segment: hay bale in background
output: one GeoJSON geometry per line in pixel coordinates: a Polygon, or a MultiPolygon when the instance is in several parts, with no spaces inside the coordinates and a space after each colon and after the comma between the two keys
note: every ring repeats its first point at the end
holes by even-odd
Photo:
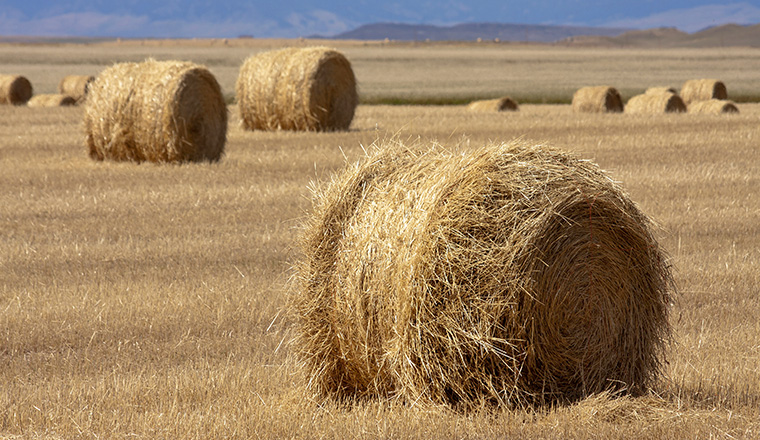
{"type": "Polygon", "coordinates": [[[622,99],[619,93],[614,87],[606,86],[592,86],[581,88],[574,93],[572,101],[572,107],[575,112],[589,112],[593,113],[614,112],[623,112],[624,107],[622,99]]]}
{"type": "Polygon", "coordinates": [[[72,106],[76,104],[76,100],[71,96],[60,94],[42,94],[38,95],[34,95],[26,104],[30,107],[51,107],[72,106]]]}
{"type": "Polygon", "coordinates": [[[468,104],[468,109],[475,112],[489,112],[512,111],[518,111],[520,106],[511,98],[506,96],[501,98],[496,99],[482,100],[474,101],[468,104]]]}
{"type": "Polygon", "coordinates": [[[688,106],[689,113],[715,114],[730,113],[739,113],[739,109],[734,102],[727,100],[709,99],[711,100],[700,101],[694,102],[688,106]]]}
{"type": "Polygon", "coordinates": [[[691,80],[687,80],[682,87],[680,94],[685,104],[689,105],[693,102],[708,100],[713,99],[724,100],[728,98],[727,90],[724,83],[715,79],[695,79],[691,80]]]}
{"type": "Polygon", "coordinates": [[[680,112],[686,112],[687,108],[682,99],[676,94],[668,92],[646,92],[646,93],[634,96],[626,103],[625,112],[632,114],[650,114],[680,112]]]}
{"type": "Polygon", "coordinates": [[[673,87],[661,86],[657,86],[655,87],[651,87],[646,89],[644,93],[650,94],[670,93],[675,94],[679,94],[678,90],[673,87]]]}
{"type": "Polygon", "coordinates": [[[170,61],[156,61],[151,59],[140,63],[120,63],[105,69],[91,85],[85,105],[84,119],[87,144],[91,158],[98,160],[102,159],[160,162],[217,161],[223,152],[226,139],[227,119],[227,110],[220,87],[215,78],[205,67],[188,62],[170,61]]]}
{"type": "Polygon", "coordinates": [[[86,98],[90,84],[95,80],[95,76],[81,75],[69,75],[61,79],[58,86],[58,93],[70,96],[75,99],[77,104],[81,104],[86,98]]]}
{"type": "Polygon", "coordinates": [[[33,95],[31,82],[25,77],[18,75],[0,75],[0,104],[24,105],[33,95]]]}
{"type": "Polygon", "coordinates": [[[608,389],[642,390],[658,376],[669,331],[668,316],[672,278],[665,257],[650,231],[650,222],[621,189],[592,163],[540,145],[501,144],[458,155],[438,151],[382,144],[379,151],[337,177],[325,190],[316,190],[315,210],[302,238],[304,258],[298,267],[299,288],[289,300],[296,327],[294,348],[306,371],[309,389],[320,397],[390,397],[412,402],[471,406],[485,401],[510,405],[570,400],[608,389]]]}
{"type": "Polygon", "coordinates": [[[358,99],[355,76],[350,63],[340,52],[324,47],[290,48],[257,54],[247,58],[241,67],[236,84],[236,94],[243,126],[251,130],[296,130],[319,131],[347,130],[353,118],[358,99]]]}

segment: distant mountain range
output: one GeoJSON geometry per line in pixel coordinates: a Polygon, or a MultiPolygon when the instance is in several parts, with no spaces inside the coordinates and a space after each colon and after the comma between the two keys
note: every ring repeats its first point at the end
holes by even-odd
{"type": "Polygon", "coordinates": [[[709,28],[689,34],[673,28],[659,28],[643,30],[616,28],[485,23],[468,23],[451,26],[418,25],[393,23],[376,23],[361,26],[353,30],[330,37],[336,39],[416,41],[495,41],[536,42],[580,46],[645,47],[710,47],[739,46],[760,47],[760,24],[752,25],[742,25],[730,24],[709,28]]]}

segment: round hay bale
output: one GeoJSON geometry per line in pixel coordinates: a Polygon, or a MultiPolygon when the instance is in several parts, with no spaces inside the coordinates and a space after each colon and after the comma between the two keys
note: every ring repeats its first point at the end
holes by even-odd
{"type": "Polygon", "coordinates": [[[236,94],[243,126],[251,130],[278,130],[323,131],[347,130],[353,118],[358,101],[356,81],[350,62],[338,51],[324,47],[291,48],[261,53],[250,57],[243,62],[236,84],[236,94]]]}
{"type": "Polygon", "coordinates": [[[27,106],[32,107],[51,107],[72,106],[76,104],[76,100],[71,96],[60,94],[38,94],[40,95],[35,95],[27,102],[27,106]]]}
{"type": "Polygon", "coordinates": [[[468,109],[474,112],[490,112],[513,111],[519,111],[519,106],[511,97],[503,97],[496,99],[482,100],[474,101],[468,104],[468,109]]]}
{"type": "Polygon", "coordinates": [[[624,107],[622,99],[619,93],[614,87],[606,86],[591,86],[578,89],[573,96],[572,103],[573,112],[582,112],[599,113],[610,112],[623,112],[624,107]]]}
{"type": "Polygon", "coordinates": [[[61,79],[58,86],[58,93],[70,96],[75,99],[76,103],[79,104],[85,100],[91,83],[95,80],[95,76],[83,75],[69,75],[61,79]]]}
{"type": "Polygon", "coordinates": [[[296,325],[294,348],[306,371],[309,389],[318,396],[341,398],[366,397],[399,398],[408,402],[470,406],[487,402],[509,405],[534,404],[571,400],[608,389],[642,390],[658,377],[670,331],[668,316],[672,284],[669,264],[650,230],[650,221],[615,183],[593,164],[547,147],[515,143],[488,146],[462,154],[387,145],[315,192],[315,210],[301,237],[304,257],[297,268],[299,286],[288,303],[296,325]]]}
{"type": "Polygon", "coordinates": [[[688,107],[689,113],[714,114],[718,114],[729,113],[727,114],[739,113],[739,109],[734,102],[727,100],[710,99],[710,100],[692,102],[688,107]]]}
{"type": "Polygon", "coordinates": [[[217,161],[223,152],[226,139],[227,119],[227,110],[220,87],[214,76],[204,67],[189,62],[169,61],[157,61],[150,59],[140,63],[120,63],[105,69],[91,85],[85,105],[84,120],[87,146],[91,157],[97,160],[109,159],[118,161],[155,162],[217,161]]]}
{"type": "Polygon", "coordinates": [[[25,77],[18,75],[0,75],[0,104],[23,105],[31,98],[33,93],[30,81],[25,77]]]}
{"type": "Polygon", "coordinates": [[[651,87],[646,89],[644,93],[651,94],[658,94],[665,93],[678,94],[678,90],[672,87],[662,86],[657,86],[655,87],[651,87]]]}
{"type": "Polygon", "coordinates": [[[652,114],[663,113],[686,112],[687,108],[682,99],[676,94],[668,92],[662,92],[658,93],[652,92],[646,92],[646,93],[634,96],[626,103],[625,112],[632,114],[652,114]]]}
{"type": "Polygon", "coordinates": [[[688,105],[694,102],[713,99],[724,100],[728,98],[727,90],[724,83],[715,79],[694,79],[692,80],[687,80],[683,85],[680,94],[685,104],[688,105]]]}

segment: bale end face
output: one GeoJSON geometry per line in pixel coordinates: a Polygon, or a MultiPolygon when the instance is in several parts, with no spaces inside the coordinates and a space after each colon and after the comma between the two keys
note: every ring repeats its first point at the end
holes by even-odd
{"type": "Polygon", "coordinates": [[[19,75],[0,75],[0,104],[23,105],[27,103],[33,94],[32,85],[28,79],[19,75]]]}
{"type": "Polygon", "coordinates": [[[592,86],[590,87],[584,87],[576,91],[572,100],[572,107],[575,113],[619,113],[624,111],[624,105],[620,94],[614,87],[606,86],[592,86]]]}

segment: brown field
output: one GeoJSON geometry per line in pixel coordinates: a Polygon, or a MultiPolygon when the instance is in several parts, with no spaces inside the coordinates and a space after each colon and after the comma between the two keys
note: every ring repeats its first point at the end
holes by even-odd
{"type": "MultiPolygon", "coordinates": [[[[577,86],[593,84],[612,84],[627,98],[651,86],[676,86],[691,77],[720,78],[728,86],[729,98],[760,96],[760,50],[743,48],[662,50],[582,49],[525,45],[396,45],[341,43],[340,48],[354,64],[362,98],[350,131],[333,133],[243,132],[236,105],[231,105],[226,155],[216,164],[156,165],[90,161],[85,148],[81,107],[55,108],[0,107],[0,438],[136,438],[140,439],[293,438],[760,438],[760,103],[740,102],[738,115],[666,114],[662,115],[574,114],[568,104],[533,104],[539,102],[568,102],[577,86]],[[292,323],[283,311],[298,250],[294,237],[311,208],[309,183],[325,181],[346,162],[357,160],[371,143],[394,137],[464,147],[519,138],[548,143],[593,160],[620,182],[642,209],[662,226],[656,234],[672,259],[679,293],[671,314],[675,337],[663,380],[642,398],[596,395],[570,406],[527,409],[486,408],[468,413],[374,401],[341,405],[307,399],[303,376],[290,349],[292,323]],[[476,114],[461,106],[378,105],[384,102],[449,102],[510,95],[521,105],[518,112],[476,114]]],[[[0,45],[0,71],[29,77],[36,93],[53,93],[61,77],[70,74],[96,74],[112,62],[175,58],[207,64],[231,99],[239,65],[251,52],[301,41],[126,42],[92,45],[0,45]]]]}

